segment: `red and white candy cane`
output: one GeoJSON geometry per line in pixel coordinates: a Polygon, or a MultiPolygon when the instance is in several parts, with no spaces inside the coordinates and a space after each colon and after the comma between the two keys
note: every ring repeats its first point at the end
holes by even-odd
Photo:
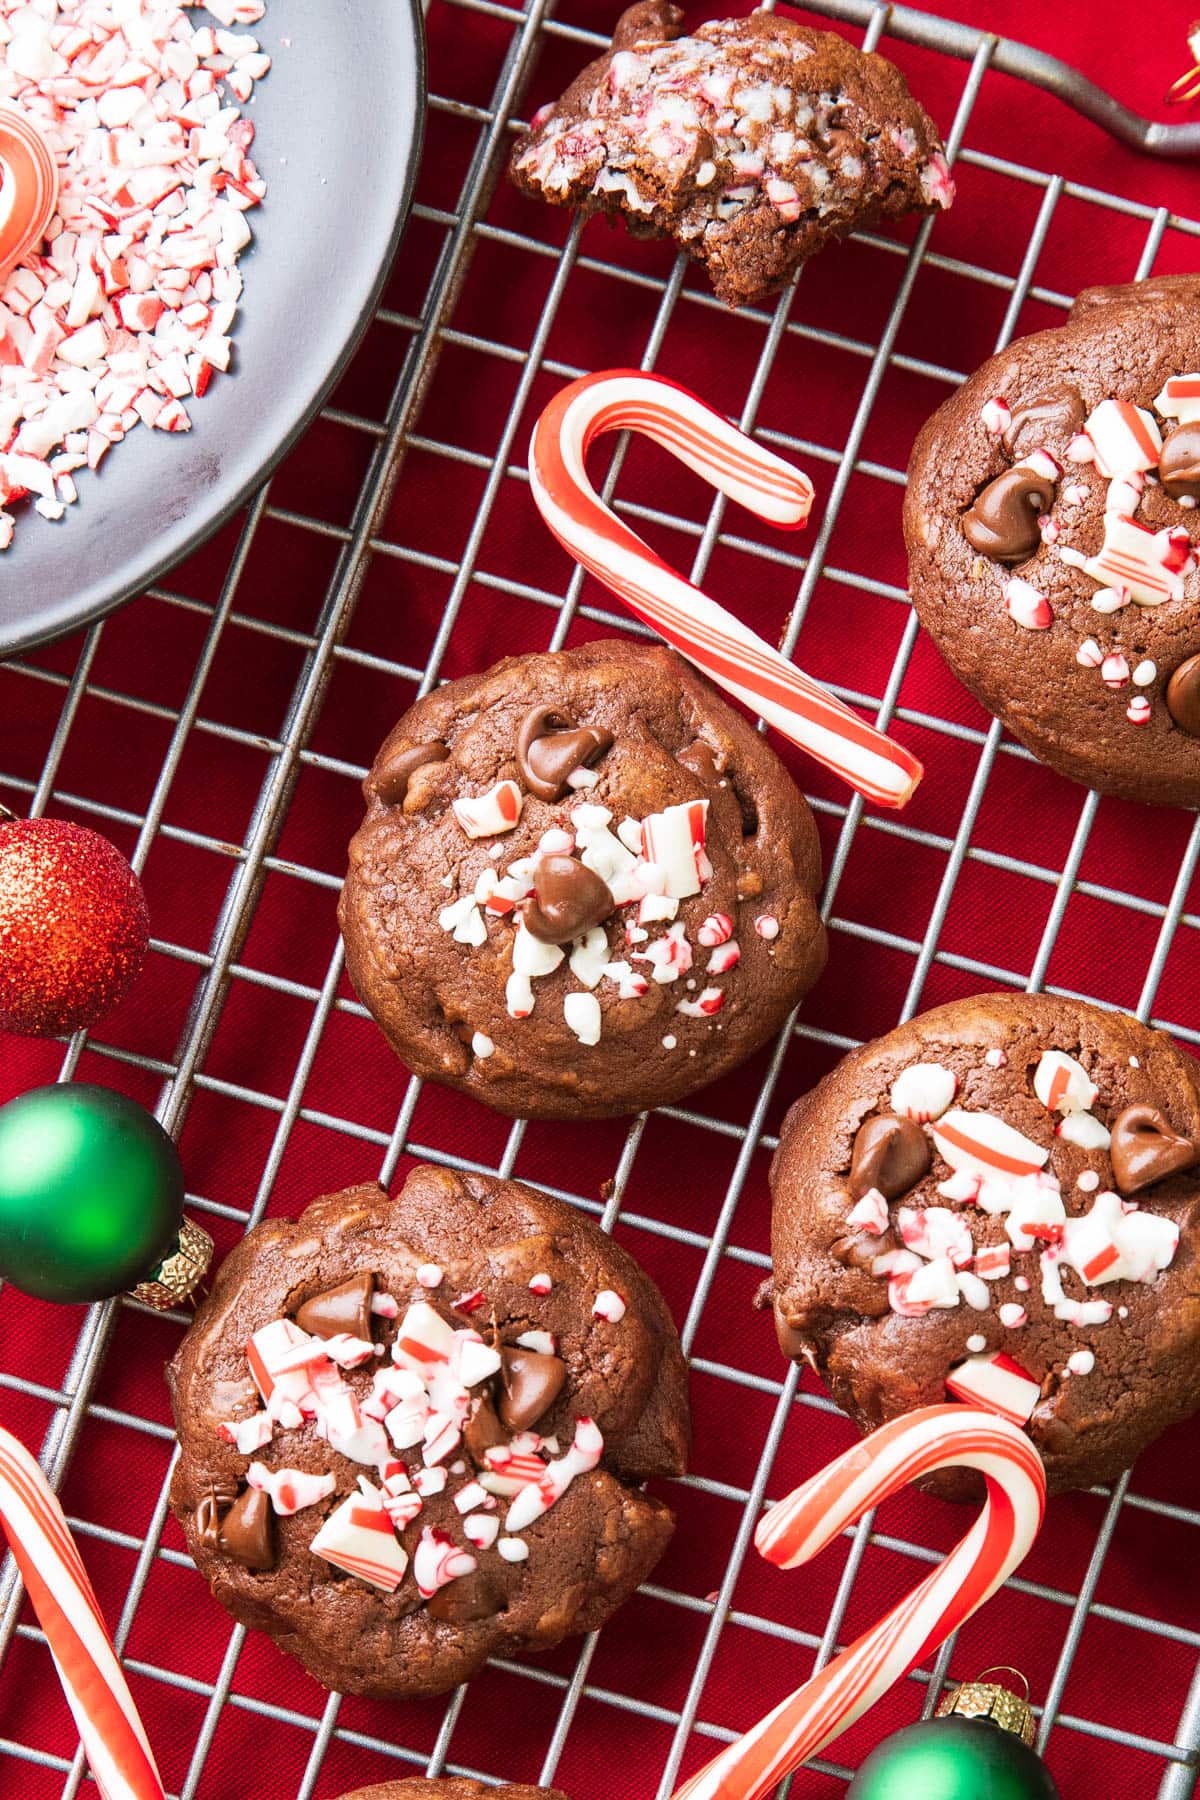
{"type": "Polygon", "coordinates": [[[0,1520],[45,1635],[103,1800],[164,1800],[164,1791],[152,1754],[93,1591],[61,1507],[35,1460],[12,1434],[0,1427],[0,1520]]]}
{"type": "Polygon", "coordinates": [[[44,139],[25,114],[14,106],[0,105],[0,290],[11,271],[41,242],[57,204],[59,179],[56,162],[44,139]]]}
{"type": "Polygon", "coordinates": [[[585,461],[589,447],[601,433],[629,428],[649,436],[734,500],[773,524],[790,529],[804,526],[814,497],[808,477],[743,434],[689,391],[661,377],[615,369],[583,377],[562,390],[540,416],[529,447],[532,490],[544,520],[567,550],[690,661],[869,799],[890,807],[903,807],[922,776],[921,763],[796,668],[773,647],[671,568],[600,500],[587,477],[585,461]]]}
{"type": "Polygon", "coordinates": [[[674,1800],[762,1800],[778,1782],[839,1735],[978,1609],[1022,1562],[1040,1527],[1045,1501],[1045,1472],[1037,1451],[1017,1426],[988,1412],[950,1405],[926,1407],[880,1428],[770,1510],[759,1523],[755,1544],[767,1559],[786,1569],[808,1562],[847,1527],[902,1486],[945,1466],[977,1468],[985,1478],[988,1497],[976,1522],[947,1558],[883,1619],[678,1790],[674,1800]]]}

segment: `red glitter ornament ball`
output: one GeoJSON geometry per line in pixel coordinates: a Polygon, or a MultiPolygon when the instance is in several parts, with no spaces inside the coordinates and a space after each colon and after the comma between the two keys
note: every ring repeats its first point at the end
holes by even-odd
{"type": "Polygon", "coordinates": [[[0,820],[0,1030],[27,1036],[46,1036],[90,1026],[118,1003],[140,971],[148,945],[149,923],[143,888],[127,861],[111,842],[93,831],[64,821],[39,818],[30,820],[0,820]]]}

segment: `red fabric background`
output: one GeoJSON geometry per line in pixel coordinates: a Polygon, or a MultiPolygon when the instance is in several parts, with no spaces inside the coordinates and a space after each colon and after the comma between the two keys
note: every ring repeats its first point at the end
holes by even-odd
{"type": "MultiPolygon", "coordinates": [[[[224,1249],[257,1193],[335,943],[334,890],[359,805],[351,777],[405,706],[426,661],[483,493],[486,467],[447,461],[438,444],[494,456],[519,377],[519,361],[451,338],[444,346],[383,536],[434,561],[377,554],[312,738],[328,765],[305,767],[240,965],[299,984],[293,995],[235,978],[181,1135],[189,1187],[224,1249]]],[[[285,464],[252,550],[144,871],[156,937],[165,948],[83,1056],[78,1072],[155,1104],[184,1027],[189,1001],[339,548],[304,520],[347,525],[372,446],[367,434],[325,419],[285,464]],[[157,1060],[158,1074],[120,1060],[131,1050],[157,1060]]],[[[805,1009],[806,1026],[849,1039],[888,1029],[905,999],[914,955],[871,934],[923,940],[988,722],[920,639],[900,702],[966,735],[905,721],[895,728],[927,761],[928,777],[905,819],[922,841],[860,827],[836,897],[830,967],[805,1009]]],[[[1062,1711],[1171,1743],[1196,1659],[1198,1605],[1195,1429],[1179,1428],[1144,1459],[1121,1513],[1062,1711]]],[[[235,521],[170,584],[202,609],[139,600],[106,625],[49,810],[99,825],[130,851],[154,786],[236,538],[235,521]]],[[[1006,750],[998,758],[920,1003],[1029,978],[1084,796],[1006,750]]],[[[115,1622],[170,1461],[162,1369],[179,1327],[125,1309],[63,1497],[73,1516],[128,1535],[83,1543],[106,1614],[115,1622]],[[134,1431],[113,1413],[150,1418],[155,1434],[134,1431]]],[[[652,1710],[682,1705],[708,1613],[643,1594],[602,1637],[556,1779],[577,1800],[650,1800],[672,1737],[652,1710]],[[636,1697],[640,1716],[607,1705],[611,1691],[636,1697]]],[[[1103,801],[1094,826],[1046,979],[1113,1003],[1136,1005],[1192,821],[1103,801]]],[[[991,349],[1045,191],[994,168],[967,167],[932,251],[995,272],[992,284],[926,265],[899,332],[899,352],[965,373],[991,349]]],[[[368,1020],[337,1010],[323,1030],[268,1205],[291,1214],[315,1193],[377,1172],[404,1093],[404,1077],[368,1020]]],[[[900,485],[856,474],[798,648],[804,667],[879,696],[907,618],[897,595],[848,586],[839,570],[901,588],[900,485]]],[[[653,1116],[634,1162],[619,1232],[685,1315],[738,1153],[738,1135],[653,1116]],[[684,1242],[645,1228],[644,1219],[695,1235],[684,1242]]],[[[131,1679],[172,1793],[182,1786],[228,1642],[228,1622],[179,1556],[156,1561],[127,1646],[132,1662],[182,1675],[184,1688],[135,1670],[131,1679]]],[[[734,1606],[785,1635],[729,1624],[699,1711],[707,1723],[742,1728],[808,1672],[848,1551],[841,1543],[804,1574],[781,1576],[748,1558],[734,1606]]],[[[1183,0],[1132,11],[1114,0],[1060,0],[1054,7],[958,0],[932,7],[1063,54],[1145,111],[1183,65],[1183,0]]],[[[1000,76],[986,78],[966,146],[1197,217],[1197,170],[1139,159],[1047,97],[1000,76]]],[[[548,641],[555,615],[513,584],[561,596],[571,567],[540,526],[522,480],[504,480],[440,672],[449,676],[548,641]]],[[[520,464],[535,411],[568,370],[640,360],[662,295],[613,278],[623,268],[665,280],[671,255],[592,226],[553,328],[510,458],[520,464]]],[[[1050,1592],[1009,1589],[963,1634],[953,1672],[1017,1661],[1039,1697],[1050,1683],[1105,1502],[1086,1494],[1058,1500],[1023,1574],[1050,1592]]],[[[233,1694],[293,1709],[293,1725],[227,1706],[197,1790],[200,1800],[284,1800],[301,1782],[325,1696],[293,1663],[253,1638],[236,1663],[233,1694]]],[[[529,348],[557,266],[527,245],[562,243],[568,223],[499,190],[488,220],[526,241],[482,240],[451,325],[518,352],[529,348]]],[[[749,1307],[768,1240],[767,1149],[752,1164],[694,1348],[698,1357],[776,1383],[782,1372],[770,1329],[749,1307]]],[[[472,1686],[449,1744],[450,1765],[536,1781],[561,1702],[561,1686],[492,1670],[472,1686]]],[[[759,424],[836,452],[844,443],[868,363],[860,352],[789,335],[759,406],[759,424]]],[[[449,225],[438,211],[414,219],[387,291],[395,317],[374,324],[336,399],[350,413],[382,419],[449,225]]],[[[78,640],[0,670],[0,798],[22,809],[50,745],[78,640]]],[[[736,415],[753,377],[766,326],[684,297],[656,365],[736,415]]],[[[829,253],[807,272],[788,316],[870,346],[884,325],[902,261],[858,243],[829,253]]],[[[1135,273],[1147,224],[1064,193],[1033,281],[1057,295],[1135,273]]],[[[914,1495],[890,1503],[855,1588],[841,1636],[852,1637],[925,1570],[904,1542],[939,1552],[964,1529],[963,1514],[914,1495]]],[[[750,1485],[776,1393],[697,1372],[695,1472],[738,1490],[750,1485]]],[[[513,24],[434,0],[429,17],[432,91],[487,106],[513,24]]],[[[701,1601],[718,1587],[742,1512],[737,1500],[675,1488],[681,1526],[655,1582],[701,1601]]],[[[0,1735],[69,1758],[75,1741],[43,1646],[19,1639],[0,1681],[0,1735]]],[[[1154,1796],[1161,1759],[1060,1725],[1048,1754],[1065,1799],[1154,1796]]],[[[527,1129],[514,1172],[596,1199],[625,1141],[621,1124],[527,1129]]],[[[0,1369],[56,1387],[81,1317],[7,1293],[0,1300],[0,1369]]],[[[424,1090],[396,1177],[424,1150],[496,1166],[509,1126],[469,1103],[424,1090]]],[[[799,582],[795,570],[726,545],[715,551],[706,581],[769,636],[778,634],[799,582]]],[[[862,454],[899,471],[919,422],[949,390],[927,374],[889,368],[862,454]]],[[[776,1496],[851,1441],[850,1429],[807,1387],[769,1481],[776,1496]]],[[[454,212],[480,126],[435,108],[418,193],[425,207],[454,212]]],[[[703,522],[709,496],[656,452],[634,448],[618,493],[703,522]]],[[[410,1751],[431,1751],[444,1707],[344,1703],[338,1726],[410,1751]]],[[[1184,919],[1153,1005],[1156,1018],[1196,1030],[1195,923],[1184,919]]],[[[317,1800],[415,1766],[339,1737],[316,1783],[317,1800]]],[[[892,51],[933,113],[949,128],[966,66],[897,45],[892,51]]],[[[832,1752],[850,1767],[887,1731],[917,1715],[923,1688],[906,1682],[832,1752]]],[[[57,1075],[61,1046],[2,1042],[0,1099],[57,1075]]],[[[791,1047],[766,1123],[831,1064],[837,1050],[803,1035],[791,1047]]],[[[695,1106],[734,1128],[750,1118],[764,1057],[695,1106]]],[[[0,1792],[37,1800],[61,1793],[61,1773],[0,1757],[0,1792]]],[[[526,109],[554,93],[581,60],[578,44],[547,39],[526,109]]],[[[844,796],[833,782],[791,756],[833,850],[844,796]]],[[[37,1446],[52,1405],[3,1389],[0,1418],[37,1446]]],[[[1195,267],[1193,239],[1168,228],[1155,267],[1195,267]]],[[[568,0],[559,18],[602,30],[613,16],[602,0],[568,0]]],[[[843,1782],[815,1771],[795,1781],[792,1800],[833,1800],[843,1782]]],[[[1057,322],[1062,308],[1030,298],[1017,329],[1057,322]]],[[[654,541],[686,564],[696,539],[659,529],[654,541]]],[[[731,511],[724,528],[754,545],[772,534],[731,511]]],[[[693,1735],[685,1768],[698,1767],[716,1741],[693,1735]]],[[[831,457],[801,457],[827,493],[831,457]]],[[[569,1676],[570,1646],[538,1668],[569,1676]]],[[[304,28],[278,0],[273,29],[304,28]]],[[[577,618],[570,642],[598,633],[577,618]]]]}

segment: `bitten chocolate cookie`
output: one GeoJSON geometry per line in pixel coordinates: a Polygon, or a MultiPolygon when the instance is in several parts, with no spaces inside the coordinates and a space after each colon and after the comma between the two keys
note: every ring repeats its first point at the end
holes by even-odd
{"type": "Polygon", "coordinates": [[[415,1778],[379,1784],[343,1796],[341,1800],[567,1800],[560,1791],[521,1785],[488,1786],[471,1780],[448,1778],[431,1781],[415,1778]]]}
{"type": "MultiPolygon", "coordinates": [[[[837,1401],[865,1431],[916,1407],[956,1398],[994,1408],[1025,1426],[1045,1461],[1052,1492],[1113,1479],[1164,1429],[1200,1407],[1200,1070],[1168,1038],[1128,1017],[1055,997],[987,994],[934,1009],[849,1056],[787,1114],[773,1168],[773,1303],[781,1348],[822,1375],[837,1401]]],[[[957,1473],[932,1483],[941,1491],[967,1497],[977,1479],[957,1473]]]]}
{"type": "Polygon", "coordinates": [[[450,682],[415,704],[384,743],[366,782],[367,814],[353,842],[340,912],[349,972],[357,991],[408,1068],[520,1117],[614,1116],[679,1099],[736,1066],[773,1035],[824,966],[825,936],[813,901],[821,864],[813,816],[763,738],[672,651],[610,639],[560,653],[507,658],[482,675],[450,682]]]}
{"type": "Polygon", "coordinates": [[[811,30],[773,13],[705,23],[685,37],[682,11],[663,0],[645,0],[621,14],[610,51],[587,66],[557,104],[541,108],[512,153],[511,178],[522,191],[549,202],[622,219],[635,236],[668,236],[704,267],[719,297],[732,307],[760,300],[785,286],[802,264],[831,241],[880,218],[950,206],[954,189],[938,133],[897,69],[880,56],[861,52],[836,33],[811,30]]]}
{"type": "Polygon", "coordinates": [[[685,1470],[689,1437],[686,1373],[676,1331],[659,1291],[631,1258],[573,1208],[516,1183],[418,1166],[394,1201],[372,1183],[316,1200],[296,1219],[263,1222],[229,1255],[168,1371],[181,1450],[170,1496],[190,1553],[218,1599],[240,1622],[268,1634],[330,1689],[378,1697],[439,1693],[473,1676],[489,1656],[543,1649],[600,1625],[654,1567],[673,1529],[671,1512],[636,1484],[685,1470]]]}
{"type": "Polygon", "coordinates": [[[1079,296],[1065,325],[1018,341],[989,361],[939,409],[920,434],[911,460],[904,514],[912,597],[922,621],[964,684],[1040,759],[1059,772],[1111,794],[1160,804],[1200,805],[1200,578],[1195,553],[1200,520],[1200,277],[1162,277],[1122,288],[1088,289],[1079,296]]]}

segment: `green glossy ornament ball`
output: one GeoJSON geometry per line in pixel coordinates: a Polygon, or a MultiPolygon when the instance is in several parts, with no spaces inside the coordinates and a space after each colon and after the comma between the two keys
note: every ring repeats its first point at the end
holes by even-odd
{"type": "Polygon", "coordinates": [[[154,1118],[133,1100],[105,1088],[83,1084],[58,1084],[34,1089],[0,1108],[0,1275],[25,1293],[55,1302],[76,1303],[106,1298],[133,1286],[174,1250],[182,1218],[183,1174],[174,1144],[154,1118]]]}
{"type": "Polygon", "coordinates": [[[1040,1758],[1018,1736],[983,1719],[956,1716],[919,1723],[893,1734],[868,1757],[847,1789],[847,1800],[1059,1800],[1058,1791],[1040,1758]]]}

